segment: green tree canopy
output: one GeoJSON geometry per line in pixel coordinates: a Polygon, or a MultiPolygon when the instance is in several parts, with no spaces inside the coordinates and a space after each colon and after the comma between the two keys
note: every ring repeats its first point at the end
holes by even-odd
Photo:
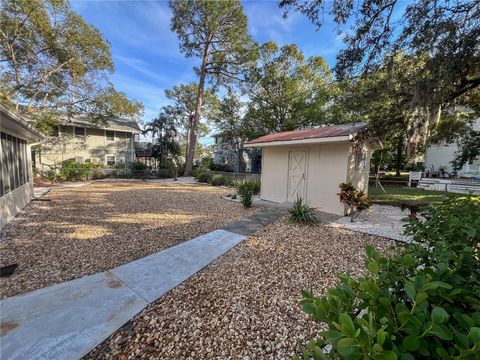
{"type": "Polygon", "coordinates": [[[323,26],[325,12],[330,13],[338,24],[344,25],[353,23],[353,27],[343,33],[346,47],[337,54],[336,74],[340,78],[352,78],[369,73],[389,62],[393,62],[398,53],[417,57],[418,65],[413,76],[414,84],[412,91],[405,96],[414,114],[409,140],[409,153],[414,154],[417,145],[426,143],[432,131],[439,122],[442,114],[442,110],[455,104],[459,99],[480,86],[480,21],[480,5],[479,1],[463,0],[429,1],[414,0],[407,3],[396,0],[360,1],[338,0],[328,3],[324,0],[282,0],[279,5],[288,11],[292,9],[303,13],[317,26],[323,26]]]}
{"type": "Polygon", "coordinates": [[[243,156],[244,144],[248,139],[248,127],[245,121],[245,105],[241,100],[239,96],[232,91],[228,91],[225,97],[220,102],[217,110],[213,116],[213,122],[217,131],[217,135],[219,139],[219,144],[223,149],[231,151],[237,159],[240,171],[244,170],[245,166],[243,156]]]}
{"type": "Polygon", "coordinates": [[[259,48],[259,57],[258,64],[250,69],[243,87],[250,100],[247,114],[252,132],[251,137],[263,135],[268,133],[289,130],[326,123],[332,121],[332,115],[329,111],[329,103],[336,88],[332,74],[323,57],[311,57],[306,59],[296,45],[286,45],[280,48],[273,42],[267,42],[259,48]]]}
{"type": "Polygon", "coordinates": [[[7,0],[2,2],[0,9],[0,39],[1,43],[0,60],[2,71],[0,77],[0,98],[3,103],[29,114],[38,121],[52,119],[55,112],[69,115],[84,113],[91,115],[94,120],[101,120],[106,116],[125,116],[132,117],[139,114],[143,107],[140,103],[128,100],[124,93],[118,92],[108,80],[108,74],[114,71],[114,65],[111,58],[110,44],[103,39],[99,30],[88,24],[77,14],[72,11],[67,1],[61,0],[7,0]]]}

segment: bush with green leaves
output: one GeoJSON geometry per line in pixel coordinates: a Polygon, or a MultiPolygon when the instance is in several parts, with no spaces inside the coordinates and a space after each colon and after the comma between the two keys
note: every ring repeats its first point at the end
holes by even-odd
{"type": "Polygon", "coordinates": [[[226,184],[226,181],[224,176],[222,175],[213,175],[212,179],[211,180],[211,185],[216,186],[222,186],[226,184]]]}
{"type": "Polygon", "coordinates": [[[132,177],[137,178],[141,178],[145,177],[147,171],[147,167],[148,168],[146,164],[140,161],[136,161],[129,164],[129,168],[131,172],[132,177]]]}
{"type": "Polygon", "coordinates": [[[196,177],[196,180],[199,182],[206,183],[210,183],[212,179],[212,174],[208,172],[199,172],[196,177]]]}
{"type": "Polygon", "coordinates": [[[305,224],[309,225],[318,223],[318,219],[315,213],[315,209],[310,206],[308,202],[304,201],[302,198],[298,197],[297,198],[292,205],[293,206],[289,209],[290,219],[291,221],[297,223],[305,224]]]}
{"type": "Polygon", "coordinates": [[[91,180],[103,168],[103,164],[94,163],[90,162],[84,163],[77,162],[73,160],[68,160],[63,162],[60,171],[60,179],[64,181],[82,181],[91,180]]]}
{"type": "Polygon", "coordinates": [[[238,192],[243,191],[242,189],[248,188],[254,195],[260,194],[260,182],[258,181],[242,179],[243,180],[236,180],[232,182],[233,186],[237,189],[238,192]]]}
{"type": "Polygon", "coordinates": [[[450,199],[444,204],[422,210],[421,214],[426,220],[410,218],[406,233],[412,235],[416,242],[404,245],[402,250],[395,249],[390,256],[382,255],[371,246],[367,247],[365,266],[368,271],[357,277],[346,274],[339,274],[340,285],[327,291],[325,295],[317,297],[310,291],[304,291],[301,303],[305,312],[326,326],[326,330],[322,332],[304,348],[300,358],[307,359],[384,359],[388,360],[439,359],[480,359],[480,269],[478,251],[480,232],[480,199],[472,197],[450,199]]]}

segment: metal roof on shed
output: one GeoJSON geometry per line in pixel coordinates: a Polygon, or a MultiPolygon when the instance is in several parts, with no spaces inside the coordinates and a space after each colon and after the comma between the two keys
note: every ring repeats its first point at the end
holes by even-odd
{"type": "Polygon", "coordinates": [[[314,139],[341,137],[350,136],[366,128],[367,124],[363,122],[354,123],[317,127],[319,128],[313,128],[283,132],[266,135],[250,141],[245,144],[250,145],[278,142],[283,142],[314,139]]]}

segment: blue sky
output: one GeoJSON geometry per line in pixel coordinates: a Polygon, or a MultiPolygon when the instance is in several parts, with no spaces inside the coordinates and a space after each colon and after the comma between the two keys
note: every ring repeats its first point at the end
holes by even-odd
{"type": "MultiPolygon", "coordinates": [[[[145,107],[143,120],[147,122],[157,115],[160,108],[168,103],[163,91],[175,85],[198,80],[192,68],[200,61],[194,58],[187,59],[179,50],[177,36],[170,29],[171,12],[166,1],[100,0],[70,0],[74,10],[83,16],[86,21],[99,29],[110,43],[116,70],[111,79],[117,89],[124,92],[131,98],[141,101],[145,107]]],[[[292,13],[285,20],[277,1],[248,0],[243,2],[245,14],[247,15],[249,32],[257,42],[262,43],[272,40],[280,45],[296,43],[306,56],[319,55],[324,56],[332,67],[335,62],[335,54],[342,45],[341,39],[337,34],[335,25],[327,20],[327,24],[318,31],[303,15],[292,13]]],[[[204,138],[204,143],[209,140],[204,138]]]]}

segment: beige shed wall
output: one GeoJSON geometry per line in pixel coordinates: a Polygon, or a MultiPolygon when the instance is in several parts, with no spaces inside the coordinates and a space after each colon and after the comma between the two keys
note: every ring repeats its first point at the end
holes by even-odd
{"type": "Polygon", "coordinates": [[[73,136],[73,127],[67,126],[61,127],[61,133],[71,137],[62,144],[49,147],[43,146],[41,153],[37,155],[36,161],[39,168],[46,167],[52,167],[56,164],[58,165],[63,161],[73,159],[77,156],[82,156],[85,160],[94,157],[99,159],[105,165],[107,155],[114,155],[117,162],[135,162],[134,138],[133,134],[125,132],[115,131],[115,141],[106,141],[105,129],[86,128],[86,136],[73,136]]]}
{"type": "Polygon", "coordinates": [[[340,143],[329,143],[323,144],[279,146],[264,147],[262,154],[262,164],[261,197],[265,200],[277,202],[287,202],[288,170],[289,152],[295,150],[308,150],[306,170],[306,199],[310,202],[311,206],[315,207],[322,211],[343,215],[344,213],[344,205],[338,201],[339,183],[347,181],[347,167],[350,154],[349,153],[350,144],[345,142],[340,143]]]}
{"type": "Polygon", "coordinates": [[[368,193],[369,172],[370,166],[370,162],[371,156],[373,151],[369,145],[364,144],[362,149],[365,153],[365,164],[362,170],[356,167],[355,152],[353,148],[350,148],[348,158],[348,175],[347,180],[355,187],[359,190],[362,190],[366,193],[368,193]]]}

